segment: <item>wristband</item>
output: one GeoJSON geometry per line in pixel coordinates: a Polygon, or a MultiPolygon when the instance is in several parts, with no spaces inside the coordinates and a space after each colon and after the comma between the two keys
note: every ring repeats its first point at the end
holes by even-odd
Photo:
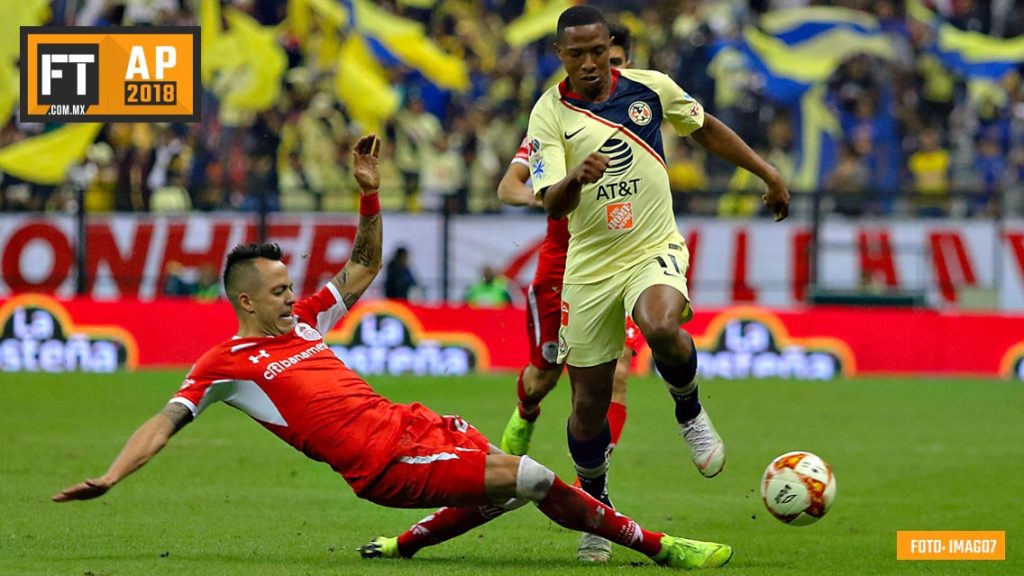
{"type": "Polygon", "coordinates": [[[361,217],[369,217],[374,216],[380,213],[380,208],[379,195],[377,191],[373,191],[373,193],[361,195],[359,211],[361,217]]]}

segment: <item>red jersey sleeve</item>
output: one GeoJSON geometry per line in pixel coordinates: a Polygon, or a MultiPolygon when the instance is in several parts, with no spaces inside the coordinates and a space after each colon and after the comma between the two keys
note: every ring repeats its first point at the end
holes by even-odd
{"type": "Polygon", "coordinates": [[[217,363],[210,359],[211,354],[207,353],[191,368],[178,391],[170,402],[185,405],[191,412],[195,419],[207,406],[224,398],[218,397],[217,391],[222,388],[214,385],[226,381],[216,375],[212,369],[217,363]]]}
{"type": "Polygon", "coordinates": [[[339,292],[332,282],[328,282],[324,287],[314,294],[298,301],[293,308],[294,314],[302,321],[316,328],[322,334],[327,334],[348,311],[342,300],[339,292]]]}
{"type": "Polygon", "coordinates": [[[525,165],[529,168],[529,146],[527,138],[524,137],[518,150],[511,162],[512,165],[517,163],[525,165]]]}

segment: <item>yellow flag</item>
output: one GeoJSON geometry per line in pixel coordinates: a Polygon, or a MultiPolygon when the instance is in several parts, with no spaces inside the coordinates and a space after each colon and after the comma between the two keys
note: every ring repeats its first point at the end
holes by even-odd
{"type": "Polygon", "coordinates": [[[10,117],[19,96],[18,68],[12,64],[0,61],[0,126],[5,125],[10,117]]]}
{"type": "Polygon", "coordinates": [[[64,181],[68,169],[83,158],[87,150],[97,136],[102,126],[100,123],[85,123],[66,126],[48,133],[26,139],[6,147],[0,151],[0,170],[23,180],[40,184],[58,184],[64,181]]]}
{"type": "Polygon", "coordinates": [[[356,13],[354,21],[357,27],[364,35],[372,37],[386,47],[392,54],[406,65],[419,71],[429,80],[440,87],[462,91],[468,89],[470,84],[468,70],[463,60],[446,53],[432,41],[426,37],[422,26],[416,22],[393,15],[365,0],[352,0],[356,13]]]}
{"type": "Polygon", "coordinates": [[[240,58],[238,65],[234,67],[228,88],[222,97],[223,105],[231,108],[249,111],[261,111],[269,108],[278,101],[281,87],[281,78],[287,66],[287,57],[283,49],[277,42],[274,28],[260,26],[254,19],[242,12],[234,9],[229,9],[226,13],[226,18],[229,24],[229,31],[225,36],[233,43],[235,52],[240,58]]]}
{"type": "Polygon", "coordinates": [[[288,27],[299,42],[301,46],[305,47],[310,33],[310,9],[308,0],[288,0],[287,9],[287,19],[288,27]]]}
{"type": "Polygon", "coordinates": [[[508,44],[514,47],[519,47],[544,37],[556,31],[558,18],[562,12],[573,4],[570,0],[550,0],[544,4],[533,10],[529,10],[508,25],[505,30],[505,37],[508,44]]]}
{"type": "Polygon", "coordinates": [[[200,8],[201,42],[201,77],[203,85],[209,85],[217,69],[223,66],[223,60],[220,48],[220,42],[222,34],[220,4],[219,0],[202,0],[200,8]]]}
{"type": "Polygon", "coordinates": [[[385,73],[367,48],[364,40],[359,34],[351,33],[345,41],[340,50],[335,78],[336,97],[345,107],[351,117],[361,124],[364,132],[373,131],[380,135],[383,123],[394,114],[398,107],[398,99],[387,80],[385,73]]]}
{"type": "Polygon", "coordinates": [[[49,0],[19,0],[11,2],[4,2],[3,17],[0,21],[0,64],[6,64],[15,62],[18,56],[20,48],[20,26],[37,26],[43,24],[46,17],[49,0]]]}
{"type": "Polygon", "coordinates": [[[347,11],[343,5],[335,1],[329,0],[300,0],[307,3],[309,8],[320,18],[320,27],[331,26],[335,28],[340,28],[346,26],[348,22],[348,15],[347,11]]]}

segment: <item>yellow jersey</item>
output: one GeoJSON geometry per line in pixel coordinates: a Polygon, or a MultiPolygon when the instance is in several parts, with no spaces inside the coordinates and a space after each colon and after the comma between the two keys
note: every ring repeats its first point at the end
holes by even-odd
{"type": "Polygon", "coordinates": [[[534,190],[538,193],[561,180],[593,151],[610,156],[610,162],[601,180],[582,187],[579,205],[568,215],[570,237],[564,282],[578,284],[597,282],[614,275],[650,257],[670,243],[680,242],[673,209],[661,131],[662,121],[668,121],[680,136],[687,136],[704,125],[703,107],[665,74],[649,70],[611,70],[612,91],[608,99],[600,103],[591,102],[572,92],[567,80],[546,91],[532,109],[527,136],[530,167],[534,190]]]}

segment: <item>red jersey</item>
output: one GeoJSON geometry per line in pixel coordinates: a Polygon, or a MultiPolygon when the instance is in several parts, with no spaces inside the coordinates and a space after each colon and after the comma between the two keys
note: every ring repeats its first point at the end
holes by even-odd
{"type": "Polygon", "coordinates": [[[197,417],[211,403],[221,401],[244,412],[286,442],[314,460],[325,462],[342,475],[358,495],[387,466],[395,451],[395,447],[411,416],[420,407],[394,404],[378,394],[329,349],[322,337],[347,311],[335,287],[329,284],[314,295],[301,300],[294,305],[295,326],[289,333],[272,337],[234,338],[212,348],[196,362],[172,402],[183,404],[197,417]]]}
{"type": "MultiPolygon", "coordinates": [[[[559,286],[564,275],[567,251],[569,242],[568,218],[557,220],[548,217],[547,222],[547,228],[546,235],[539,249],[537,268],[535,274],[534,283],[544,280],[556,280],[559,286]]],[[[512,160],[512,164],[519,163],[525,165],[529,170],[529,150],[530,143],[525,136],[518,151],[512,160]]]]}

